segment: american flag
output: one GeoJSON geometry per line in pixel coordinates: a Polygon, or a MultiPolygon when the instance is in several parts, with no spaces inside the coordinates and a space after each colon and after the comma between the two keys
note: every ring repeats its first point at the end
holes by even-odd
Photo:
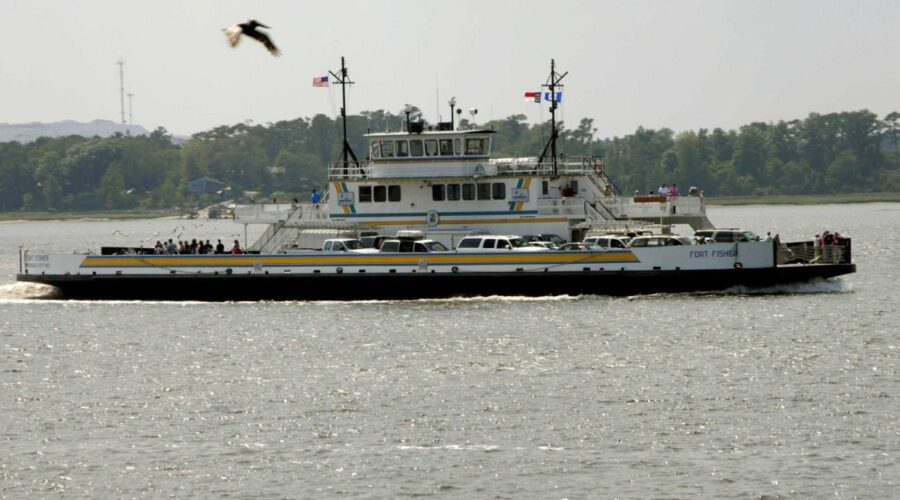
{"type": "Polygon", "coordinates": [[[325,76],[317,77],[313,79],[313,81],[312,85],[315,87],[328,87],[329,85],[328,77],[327,75],[325,76]]]}

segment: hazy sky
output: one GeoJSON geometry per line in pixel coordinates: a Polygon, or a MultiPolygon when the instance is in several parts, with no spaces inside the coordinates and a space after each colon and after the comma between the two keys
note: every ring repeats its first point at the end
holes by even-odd
{"type": "Polygon", "coordinates": [[[125,60],[125,90],[134,94],[134,122],[150,129],[160,126],[183,136],[219,125],[251,120],[257,124],[338,112],[340,93],[310,86],[312,78],[338,69],[341,56],[346,56],[353,86],[348,111],[384,109],[398,114],[406,102],[420,106],[430,121],[450,113],[446,103],[453,95],[463,108],[479,108],[478,122],[523,113],[532,121],[550,116],[537,105],[523,101],[523,92],[538,89],[547,77],[551,57],[566,72],[563,117],[571,128],[583,117],[593,117],[600,137],[629,134],[639,126],[680,130],[708,127],[734,128],[749,122],[801,118],[809,113],[869,109],[880,116],[900,109],[900,1],[831,0],[805,1],[623,1],[452,1],[243,1],[203,0],[180,1],[0,0],[0,18],[4,19],[0,58],[0,122],[119,119],[118,59],[125,60]],[[221,28],[252,17],[270,26],[273,41],[283,50],[283,57],[273,58],[254,40],[245,39],[235,50],[227,46],[221,28]]]}

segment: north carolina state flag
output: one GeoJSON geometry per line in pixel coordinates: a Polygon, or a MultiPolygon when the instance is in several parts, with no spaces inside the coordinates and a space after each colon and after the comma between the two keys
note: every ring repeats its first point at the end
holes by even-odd
{"type": "Polygon", "coordinates": [[[541,102],[541,93],[539,92],[525,92],[524,95],[524,100],[527,101],[539,103],[541,102]]]}

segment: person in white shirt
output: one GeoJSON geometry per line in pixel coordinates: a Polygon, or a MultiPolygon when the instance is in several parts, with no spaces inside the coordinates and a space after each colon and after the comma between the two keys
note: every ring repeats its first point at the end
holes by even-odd
{"type": "Polygon", "coordinates": [[[669,189],[665,183],[662,183],[658,190],[658,194],[662,196],[667,197],[669,193],[669,189]]]}

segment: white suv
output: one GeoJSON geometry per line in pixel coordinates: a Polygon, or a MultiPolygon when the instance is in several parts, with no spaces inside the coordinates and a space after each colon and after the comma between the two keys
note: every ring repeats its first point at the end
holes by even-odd
{"type": "Polygon", "coordinates": [[[464,237],[459,243],[456,251],[463,252],[488,251],[548,251],[545,247],[533,246],[522,238],[518,236],[506,235],[474,235],[464,237]]]}
{"type": "Polygon", "coordinates": [[[606,249],[617,248],[621,248],[623,249],[627,247],[627,241],[623,238],[617,236],[607,235],[601,236],[592,236],[586,237],[583,241],[583,243],[588,243],[595,244],[606,249]]]}

